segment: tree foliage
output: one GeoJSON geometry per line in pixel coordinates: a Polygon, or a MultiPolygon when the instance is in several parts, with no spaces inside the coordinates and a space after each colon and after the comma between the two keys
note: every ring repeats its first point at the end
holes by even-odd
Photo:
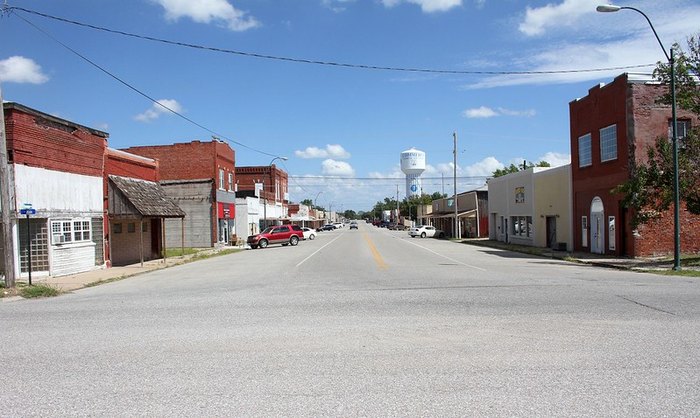
{"type": "MultiPolygon", "coordinates": [[[[630,221],[634,228],[656,218],[664,211],[668,210],[674,202],[673,189],[674,174],[672,142],[666,137],[659,137],[654,144],[647,149],[647,161],[639,163],[632,167],[630,179],[612,190],[613,193],[623,194],[623,206],[633,209],[630,221]]],[[[683,51],[678,44],[674,45],[676,80],[676,106],[700,116],[700,92],[698,81],[700,74],[700,38],[696,35],[688,38],[688,51],[683,51]]],[[[698,126],[691,128],[687,136],[678,142],[679,197],[689,212],[700,215],[700,143],[698,126]]],[[[665,84],[671,83],[671,68],[669,63],[658,63],[653,75],[657,80],[665,84]]],[[[670,91],[657,99],[659,103],[670,105],[672,101],[670,91]]]]}
{"type": "Polygon", "coordinates": [[[550,163],[545,161],[541,161],[536,164],[529,162],[524,161],[522,165],[517,166],[514,164],[510,164],[510,166],[495,170],[492,174],[493,177],[499,177],[525,170],[530,168],[537,167],[551,167],[550,163]]]}

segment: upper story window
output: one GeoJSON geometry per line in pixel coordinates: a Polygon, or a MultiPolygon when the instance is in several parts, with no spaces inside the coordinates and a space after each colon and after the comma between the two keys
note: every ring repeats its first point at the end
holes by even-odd
{"type": "Polygon", "coordinates": [[[233,173],[229,172],[228,175],[228,189],[229,191],[233,191],[234,190],[233,177],[233,173]]]}
{"type": "Polygon", "coordinates": [[[607,127],[600,130],[600,138],[601,158],[601,162],[613,160],[617,159],[617,142],[616,125],[612,125],[607,127]]]}
{"type": "MultiPolygon", "coordinates": [[[[680,140],[684,139],[688,134],[691,128],[691,121],[686,119],[677,119],[677,139],[680,140]]],[[[672,128],[672,120],[668,120],[668,136],[671,140],[673,135],[672,128]]]]}
{"type": "Polygon", "coordinates": [[[591,136],[590,133],[578,138],[578,147],[579,167],[583,167],[590,166],[592,163],[591,140],[591,136]]]}
{"type": "Polygon", "coordinates": [[[219,169],[219,189],[225,190],[225,173],[223,169],[219,169]]]}

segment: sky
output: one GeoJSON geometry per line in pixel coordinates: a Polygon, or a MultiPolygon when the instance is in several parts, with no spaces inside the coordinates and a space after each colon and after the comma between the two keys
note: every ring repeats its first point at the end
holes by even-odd
{"type": "MultiPolygon", "coordinates": [[[[453,189],[453,133],[457,136],[457,192],[478,188],[494,170],[524,160],[560,166],[570,161],[568,104],[599,83],[607,83],[623,72],[650,74],[656,62],[667,59],[643,16],[629,9],[614,13],[596,13],[597,0],[100,0],[8,0],[5,5],[142,37],[110,33],[14,9],[0,17],[0,86],[3,98],[108,133],[110,148],[211,140],[213,135],[229,142],[236,153],[236,166],[267,165],[276,157],[275,164],[289,173],[290,201],[309,199],[331,210],[367,210],[386,197],[405,198],[405,181],[400,169],[400,152],[414,147],[427,153],[422,191],[451,193],[453,189]],[[143,36],[203,47],[193,48],[147,40],[143,36]]],[[[696,0],[625,0],[615,4],[637,8],[647,13],[666,48],[700,31],[700,2],[696,0]]]]}

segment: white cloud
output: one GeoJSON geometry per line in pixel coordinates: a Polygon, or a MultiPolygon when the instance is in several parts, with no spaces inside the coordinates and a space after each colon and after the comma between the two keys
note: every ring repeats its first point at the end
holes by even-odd
{"type": "Polygon", "coordinates": [[[172,21],[176,21],[183,17],[187,17],[198,23],[222,22],[228,29],[235,31],[243,31],[260,26],[260,24],[253,16],[246,16],[248,13],[237,9],[226,0],[150,0],[164,7],[166,14],[166,18],[172,21]]]}
{"type": "Polygon", "coordinates": [[[152,107],[140,114],[135,116],[135,120],[143,122],[149,122],[158,118],[164,114],[170,113],[169,109],[176,112],[181,113],[183,109],[181,105],[175,100],[171,99],[162,99],[157,101],[164,106],[154,103],[152,107]],[[163,106],[167,107],[168,109],[164,108],[163,106]]]}
{"type": "Polygon", "coordinates": [[[543,161],[550,163],[552,167],[557,167],[565,165],[570,164],[571,160],[571,154],[564,154],[553,152],[548,152],[539,158],[536,162],[543,161]]]}
{"type": "Polygon", "coordinates": [[[351,157],[351,154],[344,149],[341,145],[337,144],[327,144],[325,148],[312,147],[308,147],[303,150],[299,150],[295,151],[295,156],[306,159],[321,158],[347,159],[351,157]]]}
{"type": "Polygon", "coordinates": [[[346,8],[345,4],[354,2],[357,0],[322,0],[321,3],[324,6],[337,13],[344,12],[346,8]]]}
{"type": "Polygon", "coordinates": [[[462,115],[468,118],[489,118],[499,116],[506,116],[529,117],[535,116],[536,112],[534,109],[522,110],[514,110],[503,108],[492,109],[492,108],[482,106],[478,108],[469,109],[465,110],[462,115]]]}
{"type": "Polygon", "coordinates": [[[404,2],[414,4],[420,6],[423,12],[428,13],[439,12],[443,12],[462,5],[462,0],[380,0],[385,7],[393,7],[404,2]]]}
{"type": "Polygon", "coordinates": [[[47,82],[49,78],[42,71],[41,67],[31,59],[20,56],[13,56],[4,60],[0,60],[0,82],[6,82],[40,84],[47,82]]]}
{"type": "Polygon", "coordinates": [[[595,7],[602,2],[599,0],[565,0],[559,4],[547,4],[546,6],[535,8],[527,7],[524,20],[519,26],[519,31],[528,36],[535,36],[543,34],[546,28],[552,26],[573,25],[582,15],[595,13],[595,7]]]}
{"type": "Polygon", "coordinates": [[[333,160],[334,159],[327,159],[322,162],[322,171],[323,175],[338,176],[355,176],[355,171],[351,165],[346,162],[333,160]]]}

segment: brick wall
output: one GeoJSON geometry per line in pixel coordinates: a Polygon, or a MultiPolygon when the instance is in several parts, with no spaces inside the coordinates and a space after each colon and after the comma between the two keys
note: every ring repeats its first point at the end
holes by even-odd
{"type": "Polygon", "coordinates": [[[254,166],[236,167],[236,175],[239,191],[251,191],[255,190],[254,184],[264,182],[264,190],[260,197],[269,200],[275,200],[275,184],[279,184],[279,191],[280,201],[284,199],[285,193],[288,193],[288,174],[274,164],[271,166],[254,166]]]}
{"type": "Polygon", "coordinates": [[[106,147],[108,134],[49,115],[15,103],[5,103],[5,117],[8,153],[12,163],[71,173],[101,177],[104,166],[104,155],[106,147]]]}

